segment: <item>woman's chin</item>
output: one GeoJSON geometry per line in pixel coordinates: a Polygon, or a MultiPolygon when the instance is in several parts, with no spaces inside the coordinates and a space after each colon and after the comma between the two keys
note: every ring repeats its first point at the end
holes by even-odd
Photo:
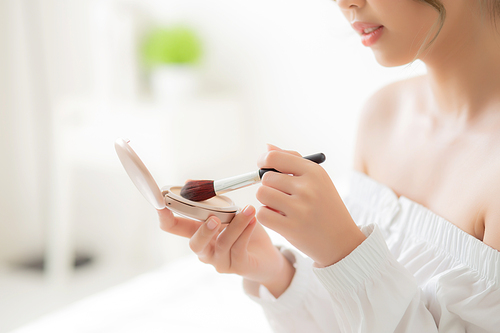
{"type": "Polygon", "coordinates": [[[377,50],[373,50],[374,55],[376,60],[381,66],[386,67],[392,67],[403,66],[408,64],[415,60],[415,58],[412,58],[408,56],[395,55],[394,53],[384,52],[379,51],[377,50]]]}

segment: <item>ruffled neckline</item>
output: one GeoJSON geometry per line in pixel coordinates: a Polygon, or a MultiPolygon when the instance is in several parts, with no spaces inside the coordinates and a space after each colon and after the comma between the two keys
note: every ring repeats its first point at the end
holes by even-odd
{"type": "Polygon", "coordinates": [[[416,237],[430,245],[448,254],[465,265],[475,270],[485,278],[500,285],[500,252],[459,228],[455,225],[422,205],[403,196],[399,196],[388,186],[375,180],[362,172],[353,170],[350,177],[350,184],[349,195],[363,206],[373,211],[379,212],[386,216],[385,220],[381,220],[381,229],[396,228],[404,232],[407,237],[416,237]]]}

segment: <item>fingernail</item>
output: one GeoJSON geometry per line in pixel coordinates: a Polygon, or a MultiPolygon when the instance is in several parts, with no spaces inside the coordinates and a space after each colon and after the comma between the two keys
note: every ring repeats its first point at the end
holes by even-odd
{"type": "Polygon", "coordinates": [[[249,216],[253,215],[255,211],[254,207],[250,205],[249,205],[244,208],[243,213],[244,215],[249,216]]]}
{"type": "Polygon", "coordinates": [[[211,217],[207,223],[207,226],[209,230],[214,230],[217,226],[218,225],[216,221],[212,218],[211,217]]]}

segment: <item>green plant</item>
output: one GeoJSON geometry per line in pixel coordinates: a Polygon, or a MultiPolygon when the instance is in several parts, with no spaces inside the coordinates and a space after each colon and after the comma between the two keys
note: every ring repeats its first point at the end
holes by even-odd
{"type": "Polygon", "coordinates": [[[157,28],[151,31],[146,37],[142,46],[142,56],[146,66],[153,67],[164,64],[195,64],[200,58],[202,53],[202,49],[200,40],[193,30],[184,26],[175,26],[167,28],[157,28]]]}

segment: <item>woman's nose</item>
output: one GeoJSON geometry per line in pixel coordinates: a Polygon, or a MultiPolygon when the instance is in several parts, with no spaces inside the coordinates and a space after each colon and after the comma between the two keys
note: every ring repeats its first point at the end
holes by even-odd
{"type": "Polygon", "coordinates": [[[337,0],[338,5],[341,9],[345,10],[353,8],[361,8],[365,5],[366,1],[367,0],[337,0]]]}

